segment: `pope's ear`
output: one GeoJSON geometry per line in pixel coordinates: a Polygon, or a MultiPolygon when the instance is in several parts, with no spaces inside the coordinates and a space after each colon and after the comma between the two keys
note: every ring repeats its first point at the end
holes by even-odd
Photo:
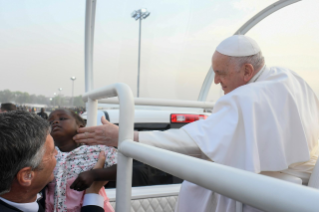
{"type": "Polygon", "coordinates": [[[247,84],[250,80],[254,75],[254,67],[250,64],[245,64],[244,67],[244,80],[247,84]]]}
{"type": "Polygon", "coordinates": [[[18,183],[22,186],[26,186],[26,187],[31,185],[32,183],[33,178],[34,180],[34,175],[35,175],[34,171],[32,171],[31,167],[25,167],[19,171],[16,176],[18,183]]]}

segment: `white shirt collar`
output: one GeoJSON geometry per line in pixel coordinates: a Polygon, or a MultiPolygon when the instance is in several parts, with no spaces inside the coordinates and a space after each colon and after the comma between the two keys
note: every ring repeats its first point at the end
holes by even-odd
{"type": "MultiPolygon", "coordinates": [[[[35,212],[39,211],[39,206],[37,202],[37,201],[29,203],[18,203],[12,202],[1,197],[0,198],[1,200],[6,203],[22,211],[27,212],[35,212]]],[[[37,200],[40,196],[38,193],[37,200]]]]}
{"type": "Polygon", "coordinates": [[[251,80],[247,83],[251,83],[256,82],[261,75],[264,71],[266,69],[266,65],[264,65],[261,70],[258,71],[256,75],[255,73],[255,77],[254,75],[252,79],[251,77],[251,80]]]}

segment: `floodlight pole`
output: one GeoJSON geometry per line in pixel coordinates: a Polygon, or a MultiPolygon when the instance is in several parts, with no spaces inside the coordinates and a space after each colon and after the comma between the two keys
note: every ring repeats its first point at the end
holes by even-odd
{"type": "Polygon", "coordinates": [[[138,52],[138,65],[137,82],[137,97],[139,97],[140,77],[140,67],[141,61],[140,63],[141,57],[141,37],[142,19],[143,19],[147,18],[150,14],[150,12],[148,12],[146,8],[145,8],[135,11],[134,10],[131,16],[136,20],[139,20],[139,35],[138,52]]]}
{"type": "Polygon", "coordinates": [[[72,108],[74,104],[74,80],[72,80],[72,108]]]}
{"type": "Polygon", "coordinates": [[[137,97],[139,97],[139,93],[140,81],[140,62],[141,46],[141,29],[142,19],[140,16],[139,21],[139,40],[138,55],[138,67],[137,82],[137,97]]]}
{"type": "Polygon", "coordinates": [[[74,77],[73,75],[70,79],[72,80],[72,108],[74,105],[74,82],[76,79],[75,75],[74,77]]]}

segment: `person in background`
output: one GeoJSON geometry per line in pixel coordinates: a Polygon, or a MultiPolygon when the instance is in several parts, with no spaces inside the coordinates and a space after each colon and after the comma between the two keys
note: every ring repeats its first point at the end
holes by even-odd
{"type": "MultiPolygon", "coordinates": [[[[0,212],[44,212],[45,204],[44,197],[41,198],[38,194],[54,177],[53,170],[56,164],[55,157],[57,153],[54,147],[54,143],[50,133],[50,126],[48,122],[35,114],[23,111],[12,111],[14,112],[0,114],[0,205],[0,212]]],[[[84,212],[103,212],[103,197],[97,194],[106,182],[104,181],[95,182],[86,190],[81,211],[84,212]]],[[[99,160],[94,168],[100,168],[104,167],[105,155],[100,153],[99,160]]]]}
{"type": "MultiPolygon", "coordinates": [[[[286,68],[266,66],[264,58],[258,44],[252,38],[242,35],[234,35],[222,41],[217,47],[212,59],[212,67],[215,73],[214,80],[215,84],[220,84],[225,94],[216,103],[211,114],[207,119],[194,122],[186,125],[179,129],[172,129],[164,131],[135,132],[133,140],[146,144],[197,157],[205,160],[255,173],[263,174],[264,171],[278,172],[278,171],[298,177],[302,176],[303,184],[307,184],[318,157],[319,117],[319,102],[314,92],[304,80],[294,72],[286,68]]],[[[175,212],[234,212],[236,207],[236,201],[190,182],[184,181],[181,187],[175,212]]],[[[104,119],[102,126],[98,126],[78,129],[79,134],[74,138],[77,142],[89,144],[103,144],[117,147],[118,137],[118,126],[112,124],[104,119]]],[[[248,205],[243,205],[243,212],[261,211],[248,205]]]]}
{"type": "Polygon", "coordinates": [[[13,111],[17,110],[16,105],[15,105],[11,103],[2,103],[1,106],[0,113],[8,112],[9,111],[13,111]]]}
{"type": "Polygon", "coordinates": [[[36,114],[38,115],[44,119],[47,120],[48,118],[48,117],[47,113],[46,113],[44,108],[41,108],[41,111],[38,113],[36,114]]]}

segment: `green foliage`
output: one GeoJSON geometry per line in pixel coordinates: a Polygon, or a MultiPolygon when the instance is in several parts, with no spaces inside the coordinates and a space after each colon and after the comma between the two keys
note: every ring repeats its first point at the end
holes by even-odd
{"type": "Polygon", "coordinates": [[[18,92],[20,91],[16,92],[17,96],[16,94],[16,103],[21,104],[25,103],[29,103],[30,101],[30,95],[26,92],[18,92]]]}
{"type": "Polygon", "coordinates": [[[77,107],[85,107],[85,104],[83,100],[81,94],[80,96],[74,97],[74,106],[77,107]]]}
{"type": "Polygon", "coordinates": [[[0,101],[3,102],[10,102],[15,98],[14,93],[7,89],[6,90],[0,91],[0,101]]]}

